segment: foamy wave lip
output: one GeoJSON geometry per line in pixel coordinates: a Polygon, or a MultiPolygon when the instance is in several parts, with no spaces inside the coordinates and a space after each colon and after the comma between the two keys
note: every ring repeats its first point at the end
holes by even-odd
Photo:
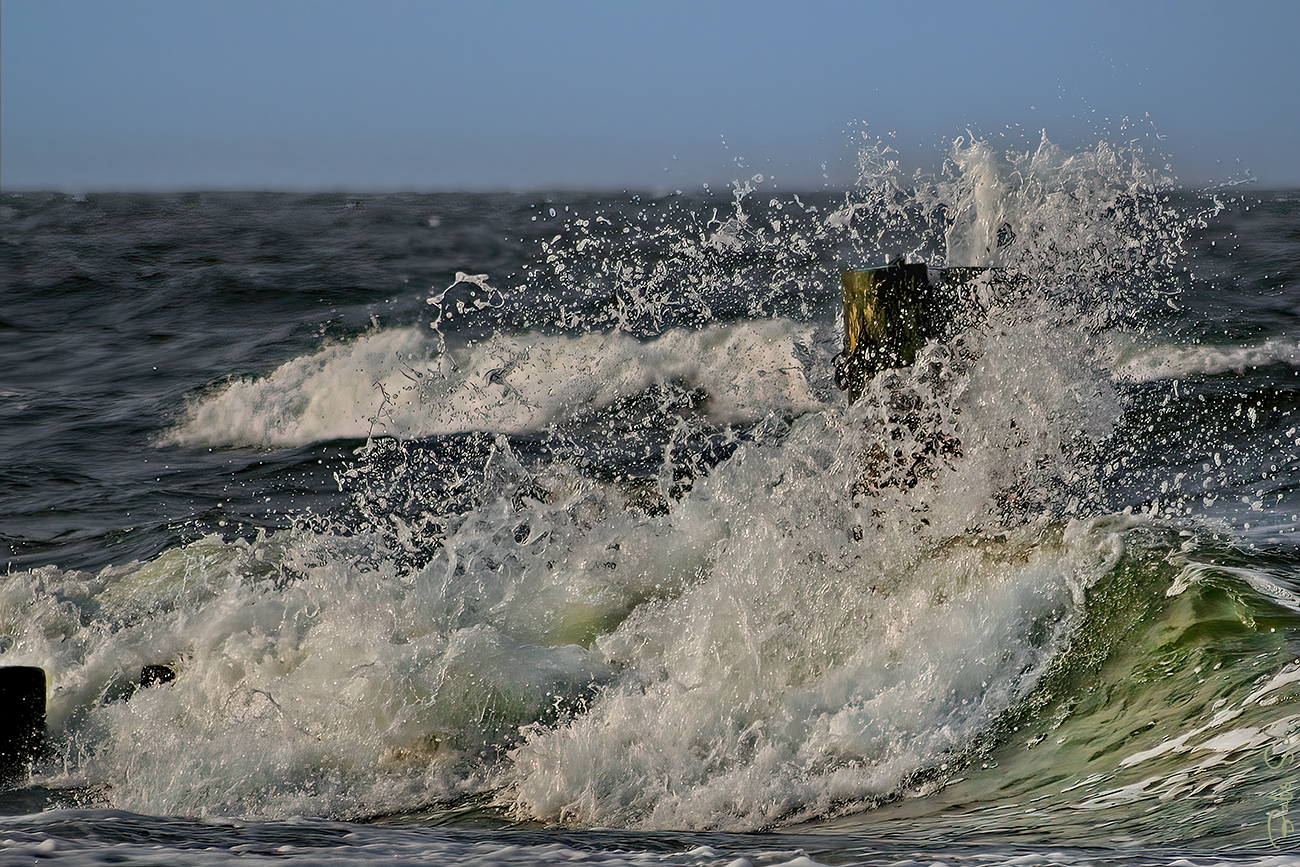
{"type": "Polygon", "coordinates": [[[433,335],[414,327],[384,330],[292,359],[265,376],[234,381],[192,403],[181,423],[162,436],[162,443],[188,446],[282,448],[335,439],[361,439],[375,434],[410,438],[479,430],[510,434],[539,430],[574,413],[603,407],[660,383],[675,382],[706,390],[708,416],[719,424],[752,421],[772,411],[795,415],[821,407],[798,357],[798,347],[811,340],[813,327],[787,320],[764,320],[717,325],[699,330],[674,330],[646,343],[623,333],[572,336],[494,335],[478,343],[440,353],[433,335]]]}
{"type": "Polygon", "coordinates": [[[1115,369],[1118,378],[1134,382],[1146,382],[1201,375],[1212,375],[1235,372],[1278,364],[1300,365],[1300,340],[1293,338],[1273,338],[1258,343],[1235,346],[1215,346],[1209,345],[1152,347],[1120,360],[1115,369]]]}

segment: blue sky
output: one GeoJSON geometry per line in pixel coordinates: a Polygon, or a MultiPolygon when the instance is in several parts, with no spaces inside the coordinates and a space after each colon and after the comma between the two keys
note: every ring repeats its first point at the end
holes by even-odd
{"type": "Polygon", "coordinates": [[[6,190],[240,189],[405,190],[505,189],[694,189],[762,172],[783,189],[810,189],[851,182],[860,137],[886,138],[911,166],[933,165],[953,138],[968,131],[1011,147],[1036,143],[1041,131],[1068,148],[1146,136],[1148,149],[1163,151],[1184,186],[1204,186],[1254,176],[1262,187],[1300,186],[1300,2],[1083,2],[767,2],[657,2],[334,0],[5,0],[0,6],[0,187],[6,190]]]}

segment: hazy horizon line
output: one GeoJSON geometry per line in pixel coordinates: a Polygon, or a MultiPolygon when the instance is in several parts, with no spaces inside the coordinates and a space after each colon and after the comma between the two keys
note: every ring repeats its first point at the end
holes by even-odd
{"type": "MultiPolygon", "coordinates": [[[[547,195],[552,194],[605,195],[648,195],[659,198],[711,195],[732,196],[741,181],[715,185],[695,185],[690,189],[630,185],[622,188],[601,186],[548,186],[526,187],[503,185],[499,187],[379,187],[324,186],[316,187],[288,185],[281,187],[253,186],[163,186],[115,187],[75,186],[61,187],[37,186],[1,189],[0,195],[13,196],[40,195],[62,195],[73,197],[92,195],[193,195],[197,194],[378,196],[383,195],[547,195]]],[[[1300,182],[1277,185],[1250,180],[1199,185],[1178,183],[1171,189],[1175,192],[1200,194],[1235,190],[1251,190],[1262,193],[1300,190],[1300,182]]],[[[854,184],[824,184],[820,187],[769,185],[763,184],[753,188],[752,192],[783,193],[798,195],[851,192],[859,187],[854,184]]]]}

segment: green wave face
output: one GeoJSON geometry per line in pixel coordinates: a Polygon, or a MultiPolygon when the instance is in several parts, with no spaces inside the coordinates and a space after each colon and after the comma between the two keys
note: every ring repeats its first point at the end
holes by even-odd
{"type": "Polygon", "coordinates": [[[1125,532],[1126,551],[1114,569],[1088,591],[1084,620],[1034,692],[1007,714],[959,768],[942,779],[917,780],[909,797],[875,811],[872,820],[938,839],[957,834],[1044,841],[1068,839],[1091,845],[1247,845],[1290,849],[1300,841],[1292,825],[1300,812],[1289,805],[1300,774],[1300,604],[1292,559],[1232,549],[1176,531],[1147,526],[1125,532]]]}

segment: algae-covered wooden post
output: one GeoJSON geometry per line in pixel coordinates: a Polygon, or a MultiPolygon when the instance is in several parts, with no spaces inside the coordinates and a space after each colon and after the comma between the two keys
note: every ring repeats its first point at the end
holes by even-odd
{"type": "Polygon", "coordinates": [[[881,370],[912,365],[920,348],[936,334],[936,320],[933,312],[934,292],[928,278],[928,267],[923,264],[906,264],[899,260],[886,267],[844,271],[841,278],[844,300],[844,348],[836,364],[836,380],[839,387],[847,391],[851,403],[861,396],[868,380],[881,370]]]}

